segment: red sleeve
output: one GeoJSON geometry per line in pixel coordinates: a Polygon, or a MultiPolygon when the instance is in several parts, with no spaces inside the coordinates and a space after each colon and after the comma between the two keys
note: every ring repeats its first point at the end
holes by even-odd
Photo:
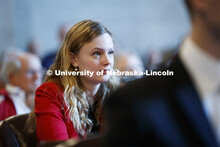
{"type": "Polygon", "coordinates": [[[66,125],[64,121],[64,109],[62,93],[59,87],[55,84],[51,82],[47,82],[42,85],[36,90],[35,102],[35,106],[36,122],[37,134],[39,141],[49,141],[66,140],[70,137],[68,137],[68,133],[66,125]]]}
{"type": "Polygon", "coordinates": [[[11,116],[16,115],[16,110],[14,105],[12,101],[9,97],[9,96],[8,92],[4,89],[0,89],[0,121],[5,119],[11,116]]]}

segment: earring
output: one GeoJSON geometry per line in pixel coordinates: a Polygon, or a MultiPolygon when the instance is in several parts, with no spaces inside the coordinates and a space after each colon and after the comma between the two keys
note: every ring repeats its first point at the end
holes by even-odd
{"type": "Polygon", "coordinates": [[[75,67],[75,71],[78,71],[78,69],[79,68],[75,67]]]}

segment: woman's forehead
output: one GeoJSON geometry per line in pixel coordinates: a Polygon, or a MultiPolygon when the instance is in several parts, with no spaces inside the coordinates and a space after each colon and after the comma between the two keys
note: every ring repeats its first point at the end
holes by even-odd
{"type": "Polygon", "coordinates": [[[95,49],[102,50],[106,50],[113,49],[114,47],[113,41],[111,37],[108,33],[104,33],[106,34],[103,34],[95,38],[90,42],[85,44],[81,49],[82,51],[85,50],[91,50],[95,49]]]}

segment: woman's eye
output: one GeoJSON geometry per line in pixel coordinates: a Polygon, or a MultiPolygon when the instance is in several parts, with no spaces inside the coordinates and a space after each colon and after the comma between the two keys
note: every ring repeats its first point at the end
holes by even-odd
{"type": "Polygon", "coordinates": [[[109,54],[114,54],[114,51],[109,51],[108,55],[109,54]]]}
{"type": "Polygon", "coordinates": [[[94,52],[93,55],[100,56],[100,52],[94,52]]]}

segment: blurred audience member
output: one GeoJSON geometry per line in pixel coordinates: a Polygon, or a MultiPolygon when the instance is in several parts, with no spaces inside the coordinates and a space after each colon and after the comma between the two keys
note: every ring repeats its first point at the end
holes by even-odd
{"type": "Polygon", "coordinates": [[[31,40],[27,45],[27,52],[30,53],[34,54],[39,57],[40,57],[40,49],[41,51],[40,47],[40,43],[36,40],[31,40]]]}
{"type": "MultiPolygon", "coordinates": [[[[144,66],[140,56],[137,54],[128,50],[123,50],[125,51],[118,52],[115,56],[115,64],[114,68],[120,71],[135,71],[139,72],[140,71],[144,72],[144,66]]],[[[122,76],[121,78],[121,82],[123,83],[127,83],[127,82],[143,77],[141,76],[122,76]]]]}
{"type": "Polygon", "coordinates": [[[43,56],[42,63],[43,67],[45,70],[49,69],[50,66],[54,63],[57,52],[59,50],[60,46],[65,38],[65,36],[68,31],[71,27],[71,25],[69,24],[65,24],[61,26],[59,30],[58,36],[59,40],[58,47],[54,48],[56,49],[52,51],[54,52],[51,52],[44,57],[43,56]]]}
{"type": "Polygon", "coordinates": [[[28,53],[10,53],[8,56],[7,54],[4,61],[3,61],[1,73],[6,83],[6,84],[5,88],[0,90],[0,120],[2,120],[8,117],[13,115],[20,114],[29,113],[34,106],[34,93],[36,89],[41,83],[41,64],[40,60],[36,55],[28,53]]]}

